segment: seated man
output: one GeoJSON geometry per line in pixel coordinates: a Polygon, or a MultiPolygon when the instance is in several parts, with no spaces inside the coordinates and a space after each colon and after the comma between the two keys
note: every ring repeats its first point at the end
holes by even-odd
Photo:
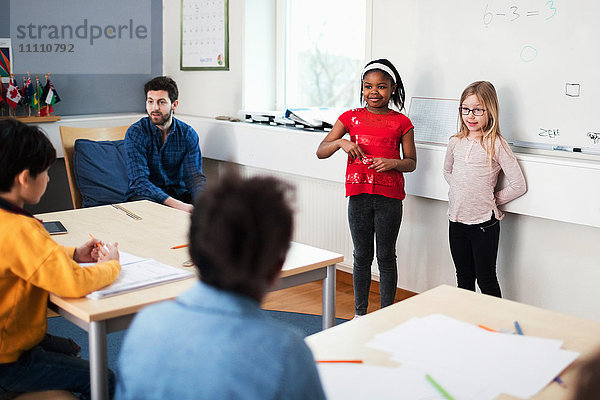
{"type": "Polygon", "coordinates": [[[202,159],[199,144],[199,137],[193,128],[172,116],[178,105],[178,89],[174,80],[168,77],[161,76],[148,81],[144,87],[146,98],[146,110],[148,115],[128,128],[125,139],[126,158],[129,188],[125,198],[129,201],[147,199],[175,208],[190,212],[194,209],[191,204],[196,195],[203,189],[206,179],[202,172],[202,159]]]}
{"type": "Polygon", "coordinates": [[[290,244],[293,221],[292,210],[287,202],[288,186],[273,178],[257,177],[243,180],[232,175],[223,178],[200,196],[192,215],[189,239],[191,256],[200,273],[200,282],[176,299],[144,308],[136,317],[121,347],[118,371],[117,398],[122,399],[306,399],[317,400],[325,398],[312,354],[299,333],[290,330],[289,325],[271,318],[260,310],[260,303],[269,287],[276,282],[290,244]]]}

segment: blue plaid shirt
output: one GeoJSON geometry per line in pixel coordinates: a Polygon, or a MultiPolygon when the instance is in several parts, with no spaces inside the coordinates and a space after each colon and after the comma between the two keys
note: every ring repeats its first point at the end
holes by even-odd
{"type": "Polygon", "coordinates": [[[199,192],[203,190],[206,179],[202,172],[202,159],[199,144],[199,137],[192,127],[178,120],[173,117],[171,129],[163,145],[161,143],[162,133],[146,116],[128,128],[125,139],[126,162],[129,181],[129,188],[125,198],[137,196],[149,198],[161,204],[169,197],[167,191],[180,195],[189,192],[194,200],[199,192]]]}

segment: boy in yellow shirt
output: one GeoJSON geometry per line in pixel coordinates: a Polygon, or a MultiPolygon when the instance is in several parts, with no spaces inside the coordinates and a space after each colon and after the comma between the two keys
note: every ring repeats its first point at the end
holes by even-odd
{"type": "MultiPolygon", "coordinates": [[[[106,244],[107,250],[97,246],[98,240],[91,240],[77,248],[62,247],[52,239],[40,221],[23,209],[24,205],[38,203],[49,181],[48,170],[56,158],[56,153],[50,141],[40,129],[14,120],[0,121],[0,255],[0,357],[0,398],[5,397],[10,393],[31,392],[49,390],[67,390],[79,394],[84,398],[90,397],[89,362],[75,356],[53,351],[42,342],[46,334],[47,323],[46,314],[49,292],[68,297],[80,297],[112,283],[120,272],[119,258],[117,244],[106,244]],[[99,262],[92,267],[81,267],[77,262],[99,262]]],[[[111,397],[114,390],[114,374],[109,374],[111,397]]]]}

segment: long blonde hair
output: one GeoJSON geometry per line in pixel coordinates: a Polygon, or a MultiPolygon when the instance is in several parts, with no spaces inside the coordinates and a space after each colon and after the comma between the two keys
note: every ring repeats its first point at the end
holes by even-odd
{"type": "MultiPolygon", "coordinates": [[[[502,143],[505,142],[501,134],[499,124],[499,104],[495,88],[492,83],[485,81],[476,81],[467,86],[461,95],[460,102],[461,107],[467,96],[475,95],[482,104],[488,114],[488,121],[485,127],[482,128],[483,137],[481,143],[487,154],[490,164],[495,154],[495,142],[498,137],[502,143]]],[[[454,136],[461,139],[467,137],[469,133],[468,127],[465,123],[459,109],[458,117],[460,125],[460,131],[454,136]]]]}

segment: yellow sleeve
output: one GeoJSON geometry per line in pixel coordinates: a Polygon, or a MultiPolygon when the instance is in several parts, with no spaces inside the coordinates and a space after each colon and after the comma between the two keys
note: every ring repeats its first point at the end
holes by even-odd
{"type": "Polygon", "coordinates": [[[14,274],[36,286],[60,296],[71,297],[82,297],[111,283],[117,278],[121,268],[119,262],[115,260],[101,263],[88,267],[82,267],[72,259],[74,248],[64,247],[56,243],[45,230],[41,223],[33,219],[27,219],[10,237],[10,247],[15,251],[7,256],[13,258],[9,264],[14,274]]]}

